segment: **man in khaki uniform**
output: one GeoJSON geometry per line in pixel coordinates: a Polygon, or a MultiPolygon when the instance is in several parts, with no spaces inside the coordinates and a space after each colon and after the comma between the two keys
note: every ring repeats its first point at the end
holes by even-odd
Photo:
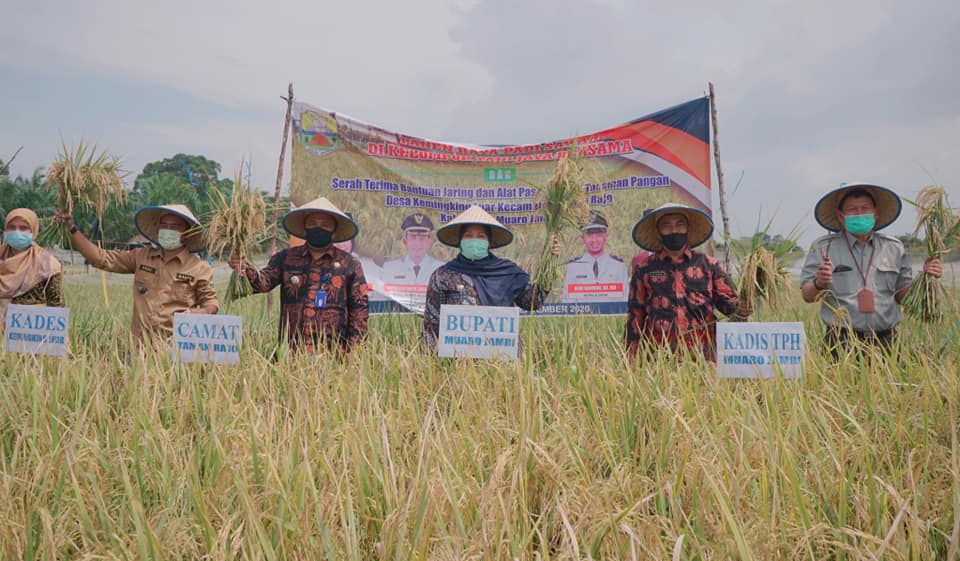
{"type": "MultiPolygon", "coordinates": [[[[832,232],[814,241],[804,263],[800,281],[803,297],[806,302],[822,301],[820,315],[827,328],[825,345],[836,361],[839,357],[839,350],[854,338],[888,351],[894,340],[896,327],[903,318],[899,306],[913,280],[912,270],[902,242],[896,238],[877,231],[895,222],[902,209],[900,198],[888,188],[866,184],[845,184],[826,195],[816,204],[815,213],[818,224],[832,232]]],[[[938,278],[942,275],[942,262],[938,259],[927,259],[922,270],[938,278]]]]}
{"type": "Polygon", "coordinates": [[[200,223],[183,204],[141,208],[134,219],[141,234],[159,247],[146,247],[133,250],[105,250],[98,247],[82,234],[74,224],[71,216],[62,210],[57,213],[57,219],[67,224],[73,246],[95,267],[110,272],[134,275],[133,300],[133,315],[130,329],[133,337],[140,344],[147,339],[166,340],[173,335],[173,317],[175,313],[192,313],[215,314],[219,308],[216,293],[211,283],[212,270],[208,263],[192,253],[205,247],[200,223]]]}

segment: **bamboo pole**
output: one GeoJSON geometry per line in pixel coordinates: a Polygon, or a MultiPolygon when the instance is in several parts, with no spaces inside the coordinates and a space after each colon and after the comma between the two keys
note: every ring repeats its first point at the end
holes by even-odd
{"type": "MultiPolygon", "coordinates": [[[[279,209],[281,190],[285,159],[285,155],[291,120],[292,105],[294,97],[292,81],[288,85],[288,97],[280,97],[287,103],[281,148],[279,158],[277,175],[274,196],[274,206],[273,229],[271,240],[270,252],[271,256],[276,252],[276,242],[278,233],[279,219],[279,209]]],[[[267,294],[267,304],[268,310],[272,308],[272,291],[267,294]]]]}
{"type": "Polygon", "coordinates": [[[709,82],[709,95],[713,133],[713,138],[714,156],[718,182],[718,190],[723,228],[724,244],[724,265],[729,275],[731,271],[730,252],[731,235],[730,237],[729,220],[726,205],[726,201],[720,155],[718,136],[718,116],[714,86],[712,82],[709,82]]]}

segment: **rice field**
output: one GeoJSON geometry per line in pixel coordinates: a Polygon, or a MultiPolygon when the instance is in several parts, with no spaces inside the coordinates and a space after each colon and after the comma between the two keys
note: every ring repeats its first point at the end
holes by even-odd
{"type": "MultiPolygon", "coordinates": [[[[372,317],[367,346],[343,363],[326,356],[272,358],[277,309],[268,312],[262,295],[242,300],[227,311],[246,318],[241,367],[172,365],[165,351],[129,356],[125,340],[130,311],[130,285],[120,276],[110,282],[110,310],[104,310],[98,284],[77,273],[67,279],[67,300],[72,309],[72,356],[60,361],[0,353],[0,559],[437,559],[838,559],[957,559],[960,542],[960,374],[957,317],[937,326],[906,322],[900,355],[885,362],[875,355],[830,366],[816,347],[810,348],[803,380],[719,381],[710,366],[660,356],[652,363],[627,365],[622,354],[623,318],[525,319],[526,356],[516,364],[439,360],[419,355],[415,317],[372,317]]],[[[814,306],[801,304],[797,294],[776,319],[804,322],[814,346],[822,334],[814,306]]]]}

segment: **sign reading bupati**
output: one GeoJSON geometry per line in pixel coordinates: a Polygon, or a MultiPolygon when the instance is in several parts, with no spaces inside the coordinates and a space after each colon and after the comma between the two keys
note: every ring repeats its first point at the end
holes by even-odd
{"type": "Polygon", "coordinates": [[[544,243],[543,204],[540,194],[560,159],[573,155],[589,162],[593,177],[582,185],[585,196],[595,217],[563,248],[565,265],[563,290],[553,291],[540,315],[574,313],[625,314],[630,264],[639,251],[631,239],[631,228],[645,211],[670,201],[683,202],[710,213],[711,201],[709,101],[703,97],[600,131],[564,139],[524,145],[481,145],[436,141],[384,129],[335,112],[301,103],[294,103],[291,198],[297,206],[322,195],[353,216],[361,228],[358,237],[345,248],[359,258],[371,291],[370,312],[423,311],[430,274],[457,253],[436,241],[436,230],[472,205],[479,205],[516,234],[514,243],[496,251],[497,255],[525,265],[534,263],[544,243]]]}
{"type": "Polygon", "coordinates": [[[172,360],[186,363],[201,362],[209,362],[219,364],[238,364],[242,333],[242,318],[238,316],[176,313],[174,317],[174,334],[171,351],[172,360]]]}
{"type": "Polygon", "coordinates": [[[519,345],[519,307],[509,307],[449,305],[443,304],[440,311],[440,323],[438,347],[438,356],[446,357],[516,359],[519,345]]]}
{"type": "Polygon", "coordinates": [[[722,322],[717,324],[717,364],[719,378],[768,378],[781,375],[785,378],[800,378],[803,370],[806,340],[803,324],[799,322],[771,323],[731,322],[722,322]]]}
{"type": "Polygon", "coordinates": [[[63,356],[67,351],[69,324],[69,308],[38,306],[29,306],[9,304],[6,310],[4,337],[4,346],[6,351],[32,354],[36,355],[63,356]]]}

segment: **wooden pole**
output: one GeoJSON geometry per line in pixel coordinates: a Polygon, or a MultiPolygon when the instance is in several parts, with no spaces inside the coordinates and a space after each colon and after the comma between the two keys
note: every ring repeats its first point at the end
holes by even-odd
{"type": "MultiPolygon", "coordinates": [[[[292,105],[294,97],[292,81],[288,85],[288,97],[280,97],[287,103],[282,140],[274,195],[274,206],[273,229],[271,240],[270,254],[273,255],[276,251],[276,242],[278,234],[279,210],[281,190],[285,159],[285,154],[291,121],[292,105]]],[[[272,292],[268,293],[267,303],[268,311],[272,306],[272,292]]]]}
{"type": "Polygon", "coordinates": [[[731,239],[729,225],[729,220],[726,205],[726,201],[720,155],[718,136],[718,123],[716,99],[713,82],[709,82],[709,95],[713,132],[713,138],[714,156],[718,182],[718,190],[723,228],[724,246],[724,265],[728,273],[731,273],[730,250],[731,239]]]}

